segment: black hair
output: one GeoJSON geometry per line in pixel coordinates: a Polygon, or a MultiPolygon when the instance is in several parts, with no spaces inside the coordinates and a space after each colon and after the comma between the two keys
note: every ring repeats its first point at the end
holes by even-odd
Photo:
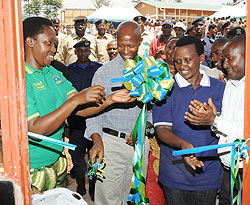
{"type": "Polygon", "coordinates": [[[229,22],[227,22],[223,24],[222,29],[223,30],[227,27],[229,27],[231,23],[229,22]]]}
{"type": "Polygon", "coordinates": [[[24,45],[27,37],[31,37],[32,39],[36,39],[38,34],[39,34],[43,33],[43,26],[51,26],[52,28],[52,23],[49,19],[41,17],[29,17],[31,18],[26,18],[23,22],[23,27],[24,41],[24,45]]]}
{"type": "Polygon", "coordinates": [[[214,29],[218,26],[214,24],[210,24],[208,28],[209,32],[211,29],[214,29]]]}
{"type": "Polygon", "coordinates": [[[177,47],[182,47],[187,45],[191,45],[194,44],[196,49],[196,51],[198,55],[199,56],[204,53],[204,46],[200,39],[196,38],[198,37],[192,36],[185,36],[181,38],[177,41],[176,46],[177,47]]]}

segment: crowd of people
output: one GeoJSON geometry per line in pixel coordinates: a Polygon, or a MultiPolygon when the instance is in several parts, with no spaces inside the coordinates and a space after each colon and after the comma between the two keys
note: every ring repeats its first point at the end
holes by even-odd
{"type": "MultiPolygon", "coordinates": [[[[70,174],[77,181],[77,192],[83,196],[86,194],[85,175],[88,169],[85,157],[87,152],[92,165],[97,159],[100,163],[104,157],[106,161],[104,180],[89,180],[89,191],[91,198],[98,205],[127,204],[127,197],[130,192],[130,185],[133,174],[133,163],[134,143],[132,137],[132,131],[143,104],[131,96],[121,83],[111,83],[111,78],[122,78],[126,59],[134,59],[138,54],[141,58],[147,52],[156,59],[160,59],[167,63],[170,72],[175,81],[172,90],[166,99],[153,105],[148,111],[147,130],[144,153],[144,168],[146,172],[146,195],[152,205],[171,204],[201,204],[214,205],[218,195],[220,204],[231,204],[230,177],[230,152],[227,148],[179,157],[172,156],[172,150],[184,149],[201,146],[232,142],[237,139],[243,139],[245,74],[245,22],[241,19],[224,18],[211,20],[200,17],[189,23],[184,20],[166,19],[154,22],[143,16],[137,16],[131,21],[122,22],[115,30],[107,27],[107,20],[101,19],[95,22],[96,31],[92,34],[86,30],[88,19],[84,16],[74,17],[74,32],[65,36],[61,31],[59,19],[51,20],[40,17],[26,18],[23,23],[24,33],[28,128],[30,131],[62,140],[65,124],[69,127],[69,142],[78,146],[76,150],[70,152],[73,164],[70,174]]],[[[67,161],[62,147],[29,138],[31,184],[35,194],[57,187],[64,187],[66,182],[67,161]]],[[[242,162],[240,162],[240,173],[242,176],[242,162]]],[[[233,194],[237,195],[238,191],[236,187],[233,194]]]]}

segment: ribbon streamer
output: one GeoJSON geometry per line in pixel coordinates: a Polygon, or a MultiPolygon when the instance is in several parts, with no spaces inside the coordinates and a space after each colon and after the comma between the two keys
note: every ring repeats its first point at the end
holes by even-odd
{"type": "Polygon", "coordinates": [[[135,148],[133,159],[133,167],[134,175],[133,175],[130,187],[131,188],[130,195],[127,197],[128,201],[132,201],[134,205],[135,204],[149,204],[149,199],[145,197],[145,185],[146,183],[144,171],[144,152],[145,132],[147,117],[147,107],[146,103],[154,101],[160,101],[166,98],[166,94],[171,90],[174,83],[174,80],[171,75],[168,66],[165,62],[160,59],[155,60],[152,56],[148,56],[149,48],[149,44],[145,43],[146,47],[146,51],[143,58],[136,56],[135,60],[127,59],[125,65],[125,69],[123,72],[124,76],[121,78],[111,79],[111,83],[118,82],[123,82],[124,86],[130,91],[130,95],[137,98],[137,100],[143,102],[144,104],[143,108],[140,113],[133,130],[133,140],[135,148]]]}
{"type": "Polygon", "coordinates": [[[231,164],[230,168],[231,172],[231,196],[232,204],[236,203],[237,201],[237,205],[241,205],[242,203],[242,187],[244,179],[242,181],[239,174],[240,162],[243,157],[246,161],[247,165],[246,173],[247,172],[249,164],[249,160],[248,151],[250,151],[250,149],[247,143],[250,139],[249,137],[246,141],[241,139],[236,139],[233,143],[229,143],[216,145],[212,145],[193,148],[189,149],[174,151],[172,153],[173,156],[178,156],[182,155],[193,154],[206,151],[217,149],[224,147],[232,146],[231,153],[231,164]],[[238,194],[234,197],[233,195],[234,191],[234,186],[236,186],[238,190],[238,194]]]}
{"type": "Polygon", "coordinates": [[[28,135],[37,139],[43,140],[51,143],[65,147],[72,150],[76,150],[75,149],[77,146],[73,144],[68,143],[55,139],[39,134],[31,132],[28,132],[28,135]]]}
{"type": "Polygon", "coordinates": [[[147,116],[147,107],[145,103],[140,113],[133,130],[133,141],[135,146],[135,150],[133,158],[133,167],[134,175],[133,175],[130,187],[131,188],[130,193],[131,194],[127,197],[129,201],[133,201],[135,205],[140,204],[149,204],[149,199],[145,197],[145,188],[146,182],[144,172],[144,152],[145,132],[147,116]],[[138,142],[136,144],[136,142],[138,138],[138,142]]]}
{"type": "Polygon", "coordinates": [[[97,177],[98,176],[102,179],[104,178],[103,174],[106,173],[102,170],[105,168],[106,164],[106,162],[104,158],[102,159],[102,163],[100,163],[98,162],[98,158],[96,158],[95,163],[94,162],[93,167],[89,159],[88,164],[90,168],[91,168],[88,173],[89,179],[92,180],[92,179],[97,177]]]}

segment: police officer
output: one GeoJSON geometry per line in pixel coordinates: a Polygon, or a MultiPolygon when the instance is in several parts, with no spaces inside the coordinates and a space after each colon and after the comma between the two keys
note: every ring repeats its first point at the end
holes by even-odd
{"type": "MultiPolygon", "coordinates": [[[[78,16],[73,20],[74,22],[75,33],[72,34],[63,39],[62,40],[59,47],[58,48],[58,53],[59,55],[57,59],[55,59],[59,61],[66,65],[68,65],[75,62],[77,59],[76,55],[75,54],[73,46],[79,41],[83,40],[87,40],[92,42],[94,40],[94,36],[93,35],[86,32],[87,24],[87,18],[84,16],[78,16]]],[[[96,60],[95,55],[91,46],[91,53],[89,57],[92,61],[95,61],[96,60]]]]}
{"type": "MultiPolygon", "coordinates": [[[[56,18],[52,19],[51,18],[52,26],[56,34],[57,40],[57,48],[60,47],[62,39],[66,38],[67,35],[61,32],[61,27],[60,20],[56,18]]],[[[55,54],[54,59],[58,59],[59,58],[59,54],[57,49],[57,52],[55,54]]]]}
{"type": "Polygon", "coordinates": [[[107,30],[107,25],[106,27],[107,21],[103,19],[101,19],[95,22],[96,29],[97,27],[98,34],[95,38],[95,39],[94,43],[93,48],[96,58],[97,61],[101,63],[105,63],[105,62],[109,61],[109,56],[106,49],[107,49],[107,45],[111,40],[115,40],[114,39],[113,35],[110,34],[106,32],[107,30]]]}
{"type": "MultiPolygon", "coordinates": [[[[68,119],[69,127],[69,142],[78,146],[75,151],[69,151],[71,155],[73,163],[73,167],[70,173],[72,177],[76,178],[77,185],[77,192],[82,195],[86,195],[85,182],[85,174],[87,169],[87,165],[85,160],[86,148],[90,149],[93,143],[85,138],[84,139],[84,134],[86,127],[85,118],[71,115],[68,119]]],[[[100,63],[91,61],[89,58],[90,52],[90,47],[91,43],[87,40],[83,40],[76,43],[73,47],[75,50],[75,54],[77,57],[77,61],[72,64],[68,65],[69,79],[74,87],[75,87],[77,91],[80,91],[91,86],[92,77],[98,68],[102,66],[100,63]]],[[[92,201],[94,197],[94,183],[90,183],[90,187],[89,191],[92,201]]]]}
{"type": "Polygon", "coordinates": [[[149,43],[150,44],[154,38],[155,38],[154,33],[147,31],[145,29],[146,22],[147,18],[143,16],[135,16],[133,20],[139,24],[141,26],[142,32],[141,37],[142,35],[142,42],[139,48],[138,53],[139,56],[143,57],[145,52],[146,46],[145,48],[145,43],[149,43]]]}

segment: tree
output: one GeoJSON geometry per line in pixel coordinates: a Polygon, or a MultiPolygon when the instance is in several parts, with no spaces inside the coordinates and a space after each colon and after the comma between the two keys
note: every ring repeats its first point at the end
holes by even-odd
{"type": "Polygon", "coordinates": [[[180,3],[182,3],[182,0],[175,0],[175,2],[180,3]]]}
{"type": "Polygon", "coordinates": [[[132,3],[136,4],[140,2],[140,0],[132,0],[132,3]]]}
{"type": "Polygon", "coordinates": [[[133,1],[131,2],[136,4],[140,2],[140,0],[131,0],[133,1]]]}
{"type": "Polygon", "coordinates": [[[110,0],[92,0],[92,2],[97,9],[98,9],[103,5],[109,7],[113,6],[112,5],[112,1],[111,3],[110,0]]]}
{"type": "Polygon", "coordinates": [[[24,14],[28,16],[43,16],[50,19],[58,16],[58,11],[62,6],[62,0],[23,0],[25,4],[24,5],[24,14]]]}
{"type": "Polygon", "coordinates": [[[35,16],[39,16],[42,10],[42,0],[24,0],[25,3],[24,8],[24,14],[28,15],[29,16],[33,15],[35,16]]]}
{"type": "Polygon", "coordinates": [[[231,6],[236,5],[241,2],[243,1],[244,3],[244,0],[232,0],[232,2],[227,2],[226,5],[230,5],[231,6]]]}
{"type": "Polygon", "coordinates": [[[50,19],[54,18],[58,16],[58,11],[62,6],[62,1],[58,0],[43,0],[44,6],[43,10],[44,14],[45,17],[50,19]]]}

